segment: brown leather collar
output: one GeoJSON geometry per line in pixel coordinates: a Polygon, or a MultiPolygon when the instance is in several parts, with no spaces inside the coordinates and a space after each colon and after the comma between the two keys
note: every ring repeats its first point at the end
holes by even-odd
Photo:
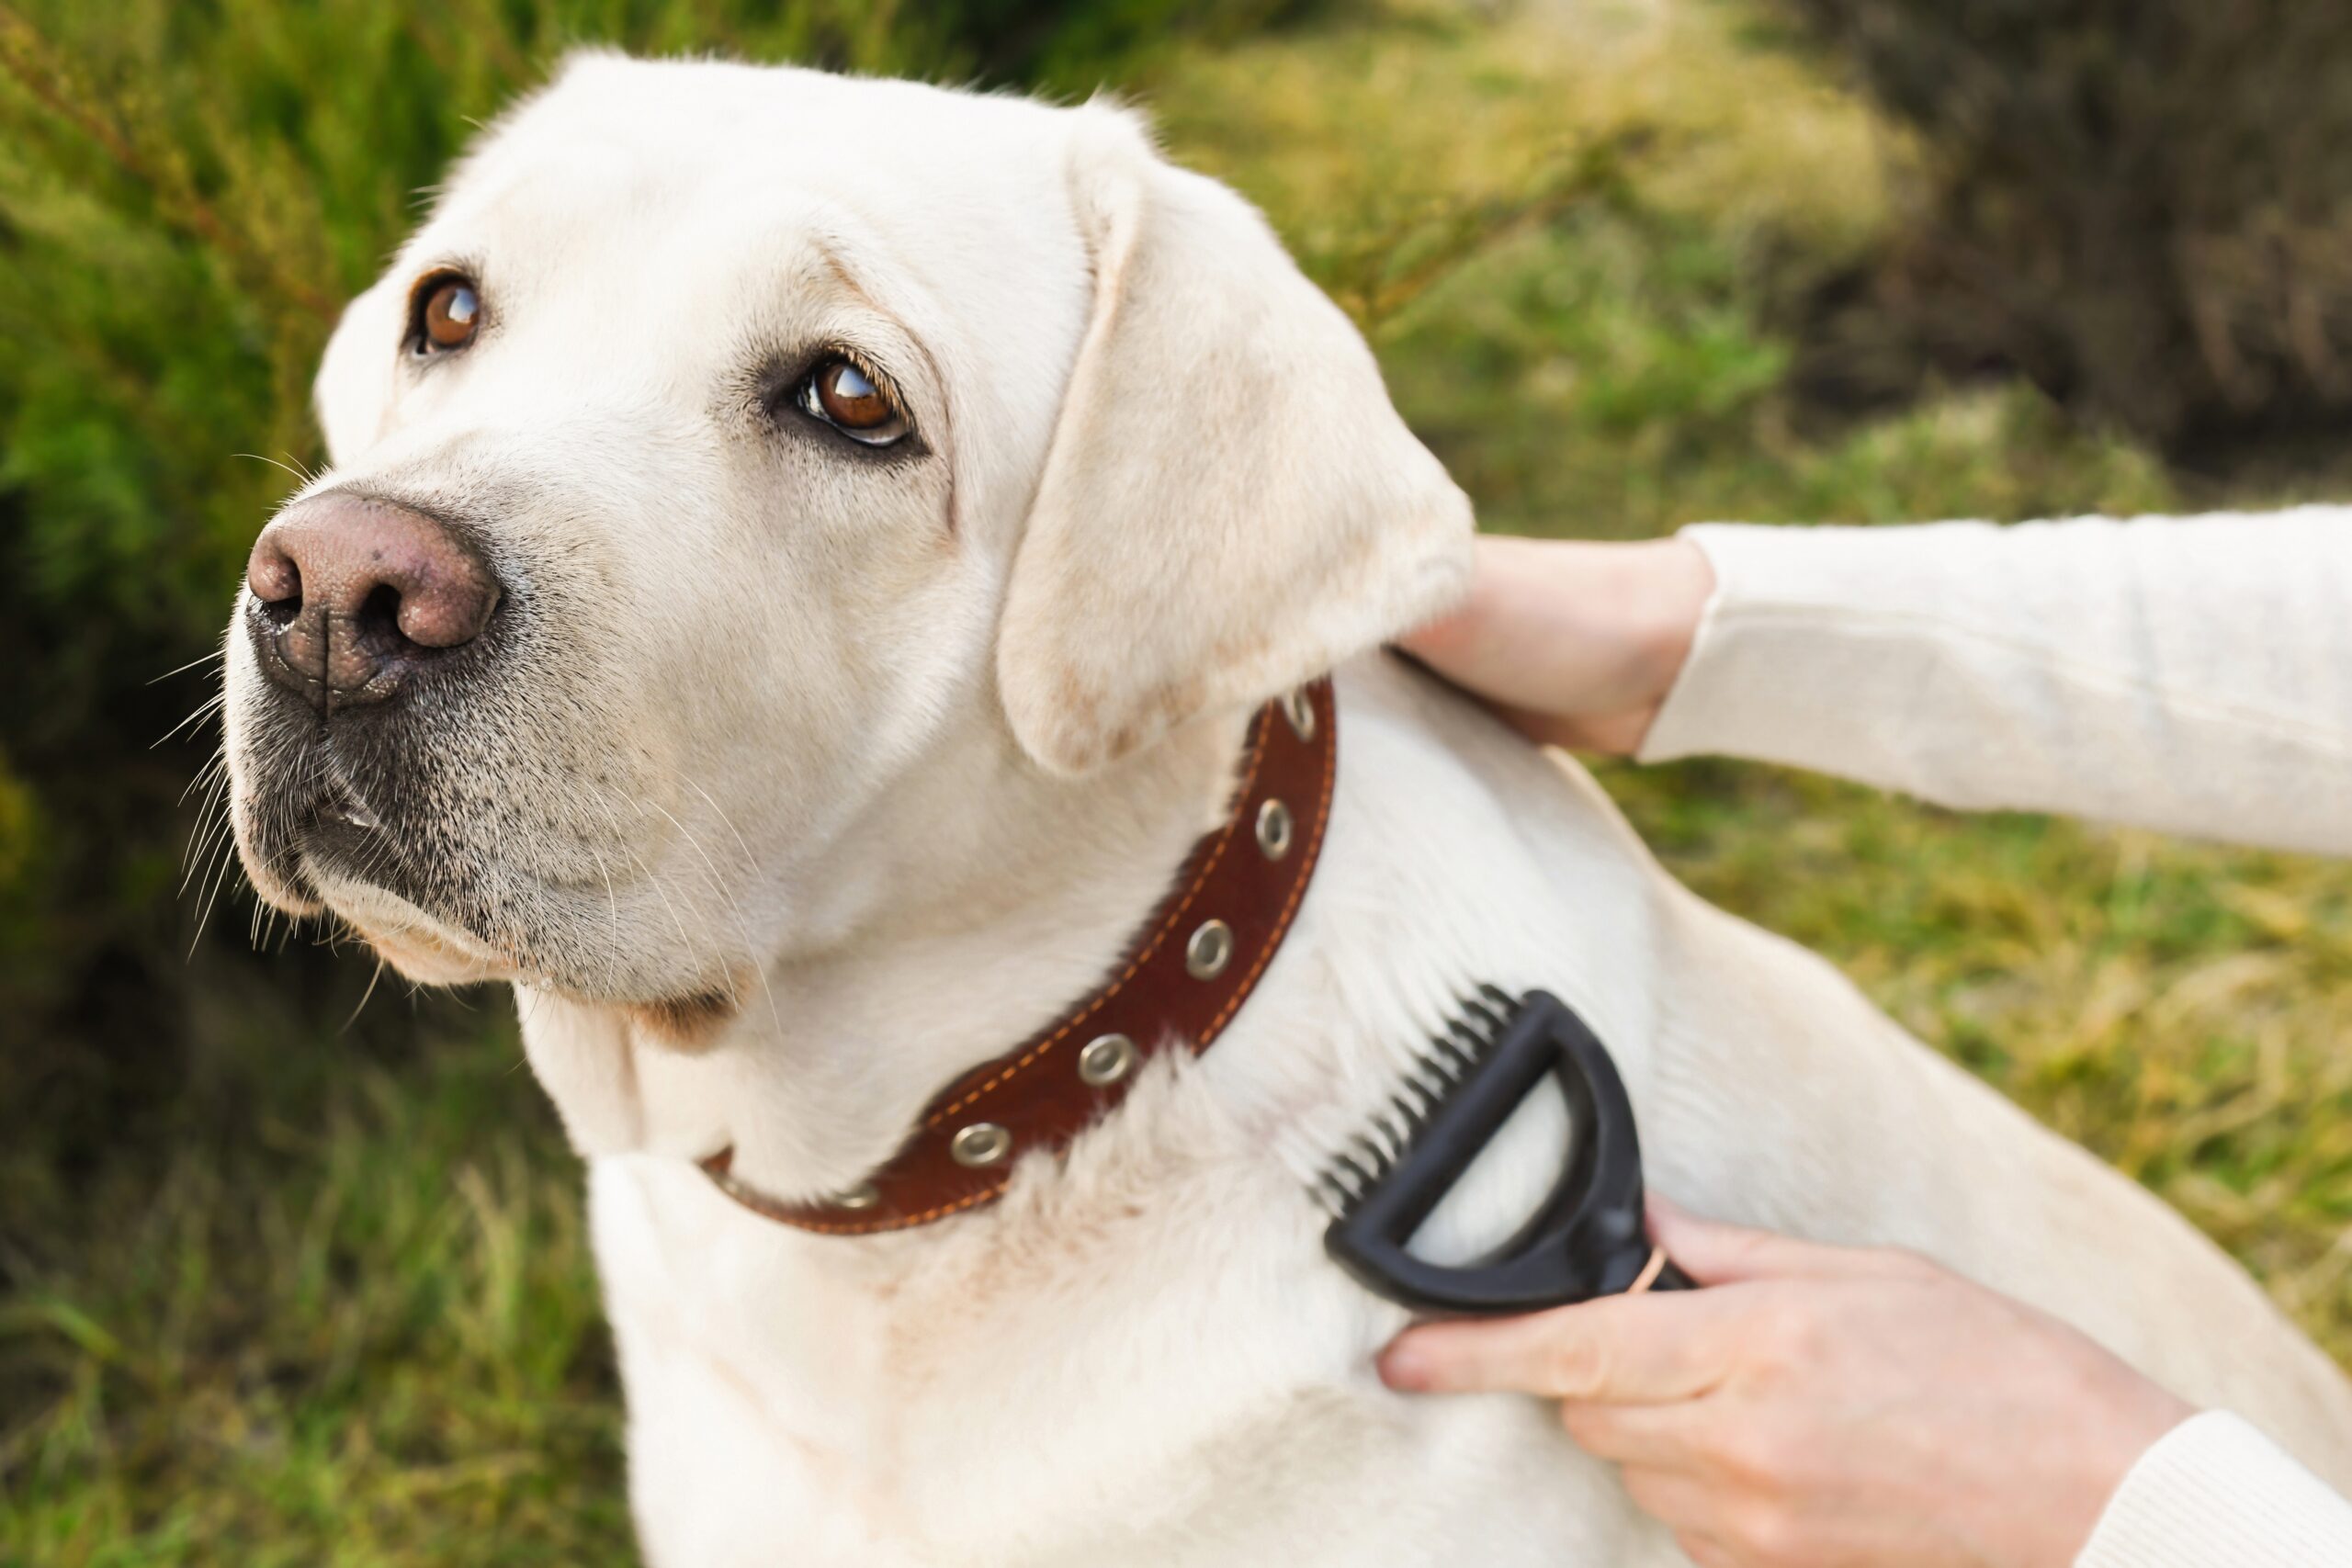
{"type": "Polygon", "coordinates": [[[1304,897],[1328,824],[1336,770],[1336,707],[1328,678],[1265,706],[1254,718],[1235,803],[1223,825],[1195,844],[1171,889],[1105,983],[1020,1046],[962,1075],[934,1098],[899,1153],[853,1189],[823,1201],[784,1203],[731,1179],[731,1147],[701,1162],[719,1188],[747,1208],[786,1224],[821,1235],[857,1235],[914,1227],[985,1204],[1001,1194],[1017,1157],[1035,1149],[1058,1149],[1120,1104],[1150,1058],[1168,1050],[1204,1051],[1237,1014],[1281,943],[1304,897]]]}

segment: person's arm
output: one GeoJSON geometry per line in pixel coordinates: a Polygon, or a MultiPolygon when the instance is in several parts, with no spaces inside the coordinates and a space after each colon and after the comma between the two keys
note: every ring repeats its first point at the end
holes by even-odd
{"type": "Polygon", "coordinates": [[[2352,855],[2352,508],[2313,508],[2271,515],[1873,528],[1699,526],[1662,544],[1623,547],[1486,540],[1476,590],[1464,612],[1406,640],[1435,668],[1499,700],[1539,737],[1663,760],[1708,752],[1776,761],[1852,777],[1953,807],[2031,808],[2267,846],[2352,855]]]}
{"type": "Polygon", "coordinates": [[[1884,529],[1698,528],[1689,535],[1712,561],[1717,587],[1688,663],[1638,753],[1648,760],[1717,751],[1826,770],[1956,807],[2040,809],[2200,836],[2352,854],[2352,510],[2313,509],[2267,516],[1884,529]]]}
{"type": "MultiPolygon", "coordinates": [[[[1898,786],[1949,803],[2054,809],[2242,840],[2352,853],[2352,512],[2313,511],[2266,518],[1868,531],[1703,529],[1643,546],[1484,540],[1476,587],[1462,611],[1406,638],[1406,647],[1542,740],[1654,758],[1708,750],[1772,759],[1898,786]]],[[[1572,1434],[1623,1468],[1636,1501],[1666,1520],[1703,1568],[2007,1562],[2048,1568],[2236,1568],[2279,1562],[2352,1562],[2352,1506],[2234,1416],[2188,1409],[2067,1327],[1913,1259],[1823,1247],[1692,1222],[1662,1208],[1653,1230],[1710,1290],[1691,1296],[1606,1300],[1514,1322],[1417,1327],[1393,1346],[1383,1371],[1400,1389],[1510,1389],[1558,1398],[1572,1434]]]]}
{"type": "Polygon", "coordinates": [[[2288,1563],[2352,1563],[2352,1502],[2334,1492],[2247,1422],[2216,1410],[2193,1417],[2157,1441],[2136,1463],[2105,1510],[2075,1568],[2270,1568],[2288,1563]]]}
{"type": "Polygon", "coordinates": [[[1707,1290],[1657,1297],[1615,1296],[1511,1321],[1426,1325],[1408,1331],[1385,1353],[1380,1371],[1392,1386],[1413,1392],[1517,1391],[1559,1400],[1566,1429],[1586,1450],[1618,1465],[1634,1501],[1662,1520],[1702,1568],[2223,1568],[2352,1562],[2352,1506],[2235,1416],[2193,1411],[2072,1328],[1905,1253],[1827,1247],[1704,1222],[1654,1202],[1653,1234],[1707,1290]]]}

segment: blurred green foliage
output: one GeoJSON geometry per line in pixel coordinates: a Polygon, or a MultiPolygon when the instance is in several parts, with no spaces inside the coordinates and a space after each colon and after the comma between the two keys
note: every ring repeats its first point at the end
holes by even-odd
{"type": "MultiPolygon", "coordinates": [[[[1895,520],[2290,501],[2325,492],[2326,468],[2186,479],[2127,426],[2086,424],[2002,366],[2030,364],[1992,324],[1970,353],[1926,353],[1897,283],[1943,227],[1934,172],[1967,146],[1765,28],[1774,0],[1534,0],[1499,8],[1428,0],[1304,6],[1295,0],[457,0],[427,7],[359,0],[0,0],[0,1564],[447,1564],[627,1561],[616,1398],[569,1154],[518,1055],[503,996],[413,999],[353,953],[246,951],[245,905],[194,940],[211,864],[175,897],[195,805],[176,803],[216,737],[148,746],[206,699],[213,649],[247,545],[316,446],[307,382],[334,303],[368,280],[470,127],[581,41],[1086,89],[1105,79],[1151,106],[1176,156],[1240,186],[1374,340],[1398,403],[1500,529],[1641,537],[1700,518],[1895,520]],[[1813,373],[1828,350],[1901,367],[1892,395],[1850,399],[1813,373]]],[[[2352,891],[2333,869],[2014,818],[1962,819],[1817,780],[1712,762],[1604,776],[1670,865],[1707,895],[1828,953],[1909,1026],[2161,1192],[2224,1241],[2334,1349],[2352,1350],[2352,891]]],[[[2044,309],[2068,332],[2096,325],[2064,289],[2044,309]]]]}

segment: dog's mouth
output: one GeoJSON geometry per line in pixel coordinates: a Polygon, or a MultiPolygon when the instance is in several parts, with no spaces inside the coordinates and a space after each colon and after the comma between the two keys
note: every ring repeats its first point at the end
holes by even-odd
{"type": "MultiPolygon", "coordinates": [[[[322,740],[289,755],[283,765],[255,772],[253,801],[240,811],[241,844],[254,884],[272,904],[299,916],[330,915],[346,926],[408,978],[428,985],[503,980],[546,987],[579,1001],[621,1007],[655,1042],[689,1050],[708,1043],[737,1013],[759,979],[741,957],[701,963],[678,953],[652,964],[604,877],[576,884],[534,874],[477,846],[485,829],[421,806],[394,781],[361,782],[322,740]]],[[[632,852],[608,844],[604,858],[628,863],[632,852]]]]}
{"type": "Polygon", "coordinates": [[[312,813],[315,827],[322,831],[347,829],[369,835],[380,831],[383,826],[381,820],[347,780],[338,779],[335,793],[319,802],[312,813]]]}
{"type": "Polygon", "coordinates": [[[518,950],[492,939],[480,913],[469,910],[459,890],[417,869],[424,858],[411,835],[390,824],[355,784],[330,764],[323,785],[306,805],[287,814],[294,825],[288,849],[300,886],[409,977],[428,983],[453,984],[486,979],[530,977],[534,967],[518,950]]]}
{"type": "Polygon", "coordinates": [[[306,781],[284,780],[264,792],[254,812],[257,822],[282,825],[275,841],[265,846],[277,864],[297,869],[309,892],[319,893],[321,881],[372,885],[425,908],[433,908],[435,889],[411,869],[414,857],[404,841],[407,836],[391,826],[335,760],[331,748],[322,746],[306,781]]]}
{"type": "Polygon", "coordinates": [[[299,815],[295,840],[300,860],[314,886],[321,872],[336,879],[374,883],[417,903],[424,889],[415,887],[402,868],[405,862],[397,836],[387,830],[381,818],[355,793],[336,793],[325,795],[299,815]]]}
{"type": "Polygon", "coordinates": [[[389,782],[363,785],[327,737],[265,732],[265,741],[250,747],[237,770],[234,815],[239,850],[256,891],[270,904],[299,918],[330,914],[340,919],[413,978],[450,983],[524,971],[510,945],[494,940],[486,900],[469,895],[464,879],[481,877],[480,861],[447,852],[450,825],[431,823],[389,782]]]}

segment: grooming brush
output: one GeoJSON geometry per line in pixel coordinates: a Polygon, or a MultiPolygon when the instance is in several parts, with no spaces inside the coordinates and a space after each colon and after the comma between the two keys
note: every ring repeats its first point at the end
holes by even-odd
{"type": "Polygon", "coordinates": [[[1626,1291],[1690,1289],[1694,1283],[1649,1241],[1645,1220],[1642,1168],[1632,1103],[1606,1048],[1577,1014],[1554,996],[1538,990],[1520,998],[1484,986],[1431,1046],[1382,1126],[1385,1139],[1360,1138],[1324,1170],[1320,1184],[1336,1215],[1324,1238],[1329,1254],[1370,1291],[1419,1312],[1450,1315],[1498,1315],[1530,1312],[1626,1291]],[[1558,1085],[1568,1109],[1569,1141],[1560,1178],[1532,1216],[1501,1247],[1468,1263],[1437,1265],[1408,1251],[1412,1236],[1511,1115],[1547,1077],[1558,1085]]]}

